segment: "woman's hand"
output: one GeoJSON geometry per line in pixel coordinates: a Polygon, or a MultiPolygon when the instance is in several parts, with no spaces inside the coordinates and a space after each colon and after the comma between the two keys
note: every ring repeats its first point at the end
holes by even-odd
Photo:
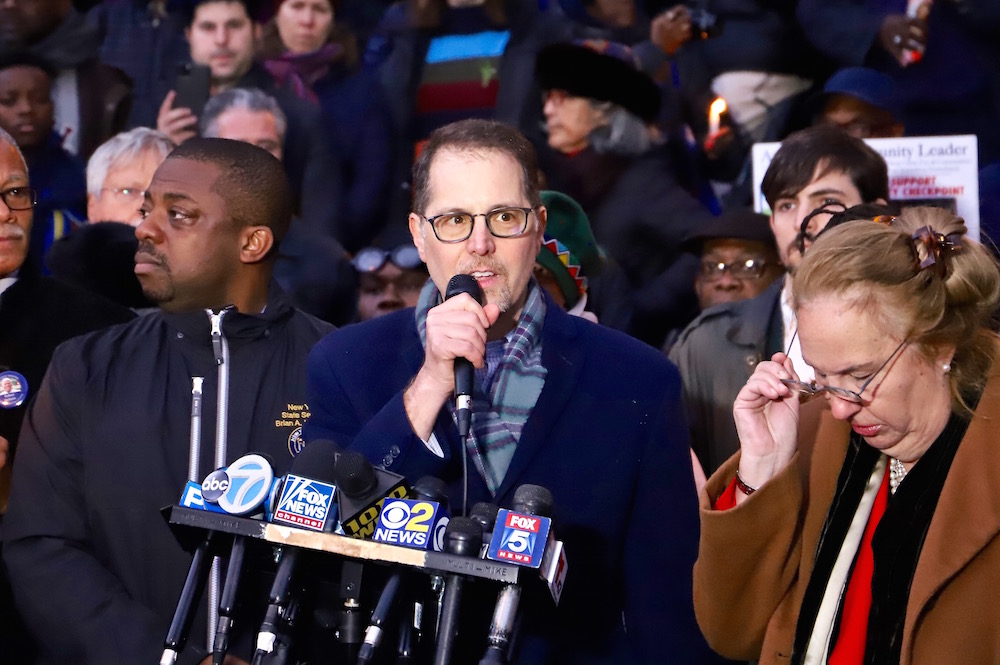
{"type": "Polygon", "coordinates": [[[734,418],[741,445],[740,477],[747,484],[756,489],[776,475],[788,464],[797,447],[799,416],[799,394],[782,383],[782,379],[798,379],[791,362],[784,353],[776,353],[771,360],[759,363],[754,372],[739,393],[734,403],[734,418]]]}

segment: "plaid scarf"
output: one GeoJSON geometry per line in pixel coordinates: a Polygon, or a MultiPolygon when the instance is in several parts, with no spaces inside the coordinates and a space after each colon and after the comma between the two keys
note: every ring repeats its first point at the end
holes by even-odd
{"type": "MultiPolygon", "coordinates": [[[[541,331],[546,309],[546,304],[540,287],[532,281],[529,285],[528,296],[517,325],[504,339],[501,357],[487,349],[487,368],[477,370],[472,405],[472,420],[470,433],[466,443],[468,453],[493,495],[500,486],[508,469],[522,431],[543,387],[547,370],[542,364],[541,331]]],[[[415,312],[416,325],[422,345],[426,348],[426,318],[428,310],[441,302],[441,295],[429,279],[421,293],[415,312]]],[[[450,400],[447,405],[453,421],[457,422],[455,403],[450,400]]]]}

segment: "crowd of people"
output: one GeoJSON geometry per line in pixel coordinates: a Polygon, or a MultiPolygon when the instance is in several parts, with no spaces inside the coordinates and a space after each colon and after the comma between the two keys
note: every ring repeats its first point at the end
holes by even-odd
{"type": "MultiPolygon", "coordinates": [[[[453,495],[508,506],[521,483],[546,486],[573,566],[558,611],[529,594],[509,658],[520,663],[939,663],[960,652],[979,663],[997,659],[992,563],[1000,554],[1000,521],[992,517],[989,421],[1000,414],[994,387],[1000,274],[990,231],[1000,228],[1000,11],[988,0],[813,1],[515,0],[13,0],[0,3],[0,637],[15,663],[137,663],[157,659],[190,559],[160,515],[186,481],[194,378],[204,380],[201,434],[231,461],[252,450],[266,453],[280,475],[309,441],[332,442],[408,479],[437,476],[453,495]],[[981,242],[954,211],[892,201],[887,162],[865,139],[958,134],[977,136],[981,242]],[[458,357],[476,367],[468,433],[452,399],[458,357]],[[768,211],[753,212],[752,144],[780,140],[760,186],[768,211]],[[472,275],[484,296],[444,296],[456,274],[472,275]]],[[[184,662],[212,662],[204,617],[195,622],[184,662]]],[[[250,661],[250,620],[239,626],[227,664],[250,661]]],[[[462,632],[455,662],[477,661],[482,640],[462,632]]],[[[208,445],[200,468],[218,466],[208,445]]]]}

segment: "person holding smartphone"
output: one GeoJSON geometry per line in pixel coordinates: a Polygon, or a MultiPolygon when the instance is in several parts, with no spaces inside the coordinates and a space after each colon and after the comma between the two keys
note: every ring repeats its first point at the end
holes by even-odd
{"type": "Polygon", "coordinates": [[[232,88],[257,88],[275,98],[289,122],[283,145],[283,163],[297,200],[298,224],[305,224],[309,230],[325,236],[337,237],[342,216],[343,197],[340,191],[341,165],[328,128],[329,123],[318,106],[297,96],[292,90],[278,85],[262,65],[255,63],[255,43],[260,35],[260,25],[254,20],[250,4],[244,0],[195,0],[192,4],[185,32],[188,42],[191,67],[185,71],[162,101],[156,127],[179,144],[197,135],[200,110],[190,107],[196,104],[184,99],[205,100],[232,88]]]}

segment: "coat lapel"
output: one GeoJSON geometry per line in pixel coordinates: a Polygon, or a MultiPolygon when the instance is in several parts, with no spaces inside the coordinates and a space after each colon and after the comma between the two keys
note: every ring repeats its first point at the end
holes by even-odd
{"type": "Polygon", "coordinates": [[[1000,413],[1000,358],[994,364],[989,381],[966,433],[957,451],[943,488],[918,561],[907,606],[901,659],[901,663],[909,663],[913,639],[913,629],[923,612],[927,611],[936,593],[990,542],[1000,533],[1000,465],[996,461],[996,431],[998,420],[995,414],[1000,413]]]}
{"type": "Polygon", "coordinates": [[[547,370],[544,386],[524,428],[507,472],[496,494],[498,500],[505,496],[515,487],[537,453],[545,442],[573,394],[584,360],[579,346],[574,339],[577,335],[573,319],[547,298],[547,311],[543,328],[543,347],[542,352],[543,364],[547,370]]]}

